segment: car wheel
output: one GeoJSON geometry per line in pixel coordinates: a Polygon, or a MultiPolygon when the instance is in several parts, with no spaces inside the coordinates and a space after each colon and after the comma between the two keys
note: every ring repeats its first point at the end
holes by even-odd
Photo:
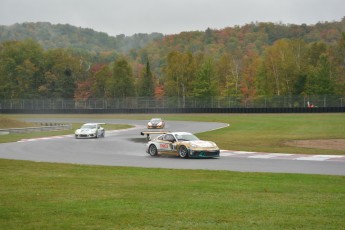
{"type": "Polygon", "coordinates": [[[105,136],[105,130],[102,134],[103,139],[105,136]]]}
{"type": "Polygon", "coordinates": [[[157,156],[158,150],[157,152],[157,147],[153,144],[152,143],[149,147],[149,151],[148,151],[151,156],[157,156]]]}
{"type": "Polygon", "coordinates": [[[188,148],[187,150],[186,146],[180,146],[178,153],[181,158],[188,158],[188,148]]]}

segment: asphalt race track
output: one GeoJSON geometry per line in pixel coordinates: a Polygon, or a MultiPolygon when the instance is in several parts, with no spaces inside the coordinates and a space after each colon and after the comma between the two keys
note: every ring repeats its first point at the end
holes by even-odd
{"type": "MultiPolygon", "coordinates": [[[[233,151],[226,150],[221,151],[221,157],[213,159],[182,159],[177,157],[167,156],[152,157],[145,152],[146,137],[140,135],[140,132],[146,130],[147,121],[143,120],[105,119],[100,120],[80,119],[54,119],[25,119],[26,121],[41,122],[74,122],[78,123],[89,122],[103,122],[111,124],[128,124],[136,126],[132,129],[112,131],[106,130],[106,134],[105,138],[92,139],[75,139],[73,135],[61,136],[24,140],[17,142],[0,144],[0,158],[9,159],[27,160],[41,162],[52,162],[97,165],[118,166],[129,166],[151,168],[192,169],[217,170],[222,170],[246,172],[264,172],[287,173],[317,174],[334,175],[345,175],[345,156],[339,156],[282,154],[278,153],[274,154],[233,151]]],[[[198,133],[210,130],[222,128],[229,125],[224,123],[198,122],[167,121],[165,130],[174,131],[185,131],[194,133],[198,133]]]]}

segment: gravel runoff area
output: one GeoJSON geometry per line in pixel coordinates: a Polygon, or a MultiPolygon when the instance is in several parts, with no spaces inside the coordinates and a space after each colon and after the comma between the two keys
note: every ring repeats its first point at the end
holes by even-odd
{"type": "Polygon", "coordinates": [[[345,150],[345,139],[330,139],[328,140],[299,140],[291,141],[286,143],[287,145],[299,147],[314,148],[326,149],[339,150],[345,150]]]}

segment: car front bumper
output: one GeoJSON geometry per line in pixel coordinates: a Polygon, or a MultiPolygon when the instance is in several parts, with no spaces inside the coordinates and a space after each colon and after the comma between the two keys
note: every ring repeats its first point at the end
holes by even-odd
{"type": "Polygon", "coordinates": [[[90,134],[75,134],[75,138],[79,139],[80,138],[95,138],[96,136],[96,134],[94,133],[90,134]]]}
{"type": "Polygon", "coordinates": [[[155,125],[157,126],[153,125],[151,126],[147,126],[148,129],[161,129],[165,127],[161,126],[155,125]]]}
{"type": "Polygon", "coordinates": [[[220,157],[220,150],[189,150],[189,157],[192,158],[207,158],[220,157]]]}

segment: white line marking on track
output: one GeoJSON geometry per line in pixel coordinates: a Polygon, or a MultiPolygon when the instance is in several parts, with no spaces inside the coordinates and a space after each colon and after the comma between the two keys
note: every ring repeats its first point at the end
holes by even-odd
{"type": "Polygon", "coordinates": [[[38,138],[26,139],[22,139],[16,142],[31,142],[41,140],[46,140],[57,139],[61,139],[72,135],[66,135],[62,136],[56,136],[46,137],[38,138]]]}
{"type": "Polygon", "coordinates": [[[322,161],[329,160],[334,158],[338,158],[339,159],[344,157],[345,159],[345,156],[333,155],[311,155],[313,156],[309,156],[299,157],[295,159],[298,160],[305,160],[318,161],[322,161]]]}
{"type": "Polygon", "coordinates": [[[252,156],[247,157],[250,158],[258,158],[265,159],[278,157],[282,157],[294,155],[292,154],[275,153],[269,153],[267,154],[260,154],[252,156]]]}
{"type": "Polygon", "coordinates": [[[299,154],[277,153],[271,153],[255,152],[237,151],[225,150],[221,150],[220,153],[221,157],[236,157],[254,159],[274,159],[295,160],[316,161],[332,161],[345,162],[345,155],[311,155],[299,154]]]}

